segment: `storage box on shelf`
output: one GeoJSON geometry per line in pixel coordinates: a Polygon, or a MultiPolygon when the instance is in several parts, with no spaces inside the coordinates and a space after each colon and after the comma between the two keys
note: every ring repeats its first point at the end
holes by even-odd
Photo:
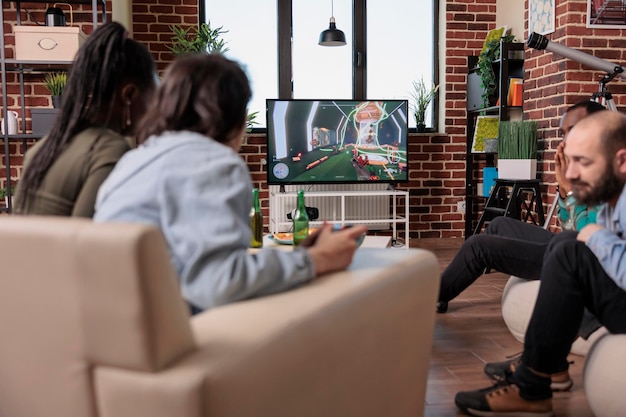
{"type": "Polygon", "coordinates": [[[81,44],[85,41],[86,35],[81,31],[79,27],[59,27],[37,26],[14,26],[13,30],[15,34],[15,55],[17,60],[28,61],[72,61],[81,44]]]}
{"type": "Polygon", "coordinates": [[[55,119],[58,114],[60,109],[52,108],[31,108],[32,127],[32,131],[33,135],[41,136],[46,135],[49,131],[55,119]]]}
{"type": "MultiPolygon", "coordinates": [[[[26,2],[0,0],[0,49],[2,53],[0,57],[0,72],[2,76],[1,91],[7,92],[7,72],[18,73],[19,97],[21,125],[18,129],[19,134],[0,133],[3,143],[4,164],[5,168],[0,175],[0,183],[15,183],[18,179],[12,176],[15,172],[15,166],[11,165],[10,142],[22,141],[22,150],[26,150],[29,139],[38,139],[48,131],[53,109],[30,109],[33,116],[33,133],[27,133],[25,119],[27,112],[25,96],[26,92],[24,72],[46,72],[55,69],[68,67],[80,45],[85,39],[85,34],[78,28],[76,21],[73,26],[61,27],[22,26],[22,4],[26,2]],[[15,45],[7,45],[4,30],[10,25],[15,35],[15,45]],[[15,24],[8,22],[5,26],[5,11],[14,11],[16,18],[15,24]],[[6,46],[15,46],[15,59],[6,59],[6,46]]],[[[106,22],[106,0],[68,0],[63,3],[71,5],[78,4],[90,5],[92,12],[92,24],[94,29],[101,23],[106,22]]],[[[9,100],[6,94],[2,94],[0,117],[7,119],[9,100]]],[[[0,212],[12,212],[12,194],[8,194],[6,207],[0,207],[0,212]]],[[[50,2],[43,0],[29,0],[27,3],[34,8],[33,4],[40,4],[44,11],[50,2]]]]}

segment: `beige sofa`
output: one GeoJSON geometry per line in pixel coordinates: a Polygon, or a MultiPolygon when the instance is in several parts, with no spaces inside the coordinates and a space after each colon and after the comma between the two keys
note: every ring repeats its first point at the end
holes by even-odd
{"type": "Polygon", "coordinates": [[[218,308],[189,319],[186,306],[181,300],[162,236],[153,228],[137,225],[98,225],[82,219],[24,218],[0,216],[0,370],[0,416],[21,417],[59,416],[140,417],[177,416],[365,417],[422,416],[432,341],[435,302],[439,286],[438,262],[430,252],[419,250],[359,249],[351,270],[329,276],[289,292],[218,308]]]}

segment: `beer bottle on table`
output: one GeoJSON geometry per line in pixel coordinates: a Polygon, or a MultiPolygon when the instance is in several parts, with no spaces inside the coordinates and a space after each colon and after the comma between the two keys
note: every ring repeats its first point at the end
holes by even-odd
{"type": "Polygon", "coordinates": [[[293,218],[293,245],[298,246],[301,242],[307,238],[309,231],[309,219],[305,204],[304,194],[304,190],[299,190],[297,194],[297,207],[294,213],[293,218]]]}
{"type": "Polygon", "coordinates": [[[255,248],[261,248],[263,245],[263,217],[262,212],[260,206],[259,195],[259,191],[256,187],[252,190],[253,196],[253,205],[251,209],[250,216],[250,225],[252,233],[250,247],[255,248]]]}

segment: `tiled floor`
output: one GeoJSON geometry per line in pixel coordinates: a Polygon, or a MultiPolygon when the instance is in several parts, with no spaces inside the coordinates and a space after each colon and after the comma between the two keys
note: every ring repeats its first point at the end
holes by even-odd
{"type": "MultiPolygon", "coordinates": [[[[447,314],[438,314],[436,320],[433,351],[426,398],[425,417],[446,417],[461,416],[454,404],[454,396],[458,391],[482,388],[490,385],[490,381],[483,373],[483,367],[486,362],[506,360],[506,356],[522,351],[522,344],[512,337],[502,320],[500,298],[508,276],[498,273],[491,273],[483,276],[459,297],[451,302],[447,314]]],[[[570,370],[575,385],[572,390],[566,393],[555,393],[553,403],[555,414],[560,417],[589,417],[593,416],[586,402],[582,384],[582,373],[584,358],[571,355],[569,359],[575,361],[570,370]]],[[[430,249],[436,253],[440,261],[441,267],[445,267],[455,253],[462,240],[456,239],[425,240],[421,241],[416,240],[412,241],[412,246],[430,249]]]]}

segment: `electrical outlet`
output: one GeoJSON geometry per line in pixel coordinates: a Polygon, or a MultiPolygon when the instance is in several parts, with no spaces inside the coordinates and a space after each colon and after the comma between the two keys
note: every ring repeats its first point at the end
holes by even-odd
{"type": "Polygon", "coordinates": [[[466,204],[465,201],[459,201],[461,202],[457,202],[457,212],[465,212],[466,208],[466,204]]]}

